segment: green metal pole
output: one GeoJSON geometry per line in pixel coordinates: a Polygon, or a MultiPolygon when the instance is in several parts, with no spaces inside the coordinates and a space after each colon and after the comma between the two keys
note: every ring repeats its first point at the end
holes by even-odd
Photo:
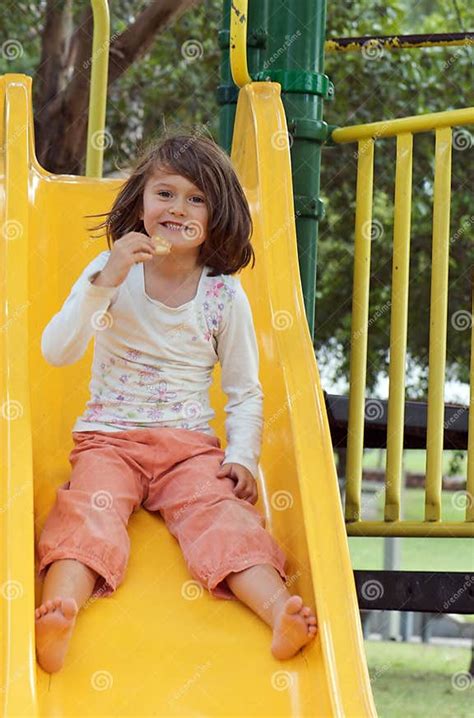
{"type": "Polygon", "coordinates": [[[328,128],[323,119],[323,99],[332,99],[335,90],[328,77],[323,74],[326,14],[326,0],[295,0],[290,3],[285,0],[273,0],[267,22],[268,38],[263,66],[257,74],[251,76],[256,80],[270,80],[281,84],[281,95],[285,110],[290,138],[292,170],[299,264],[305,307],[310,333],[314,337],[318,224],[324,213],[323,203],[319,200],[321,147],[328,135],[328,128]]]}
{"type": "MultiPolygon", "coordinates": [[[[222,27],[218,34],[218,40],[221,51],[221,83],[217,91],[217,102],[221,106],[219,128],[219,144],[230,154],[238,93],[239,89],[233,81],[230,69],[229,49],[230,31],[230,16],[231,0],[224,0],[223,7],[222,27]]],[[[269,0],[249,0],[248,14],[249,18],[247,44],[247,59],[249,72],[252,77],[263,64],[263,53],[266,43],[267,34],[265,30],[265,21],[268,11],[269,0]]]]}
{"type": "MultiPolygon", "coordinates": [[[[328,77],[323,74],[326,14],[326,0],[294,0],[290,3],[286,0],[249,0],[248,64],[250,74],[255,81],[271,81],[280,83],[290,137],[293,184],[299,263],[305,307],[310,333],[314,336],[318,223],[323,216],[323,205],[319,198],[321,147],[330,132],[323,119],[323,99],[332,99],[335,90],[328,77]]],[[[219,102],[222,106],[220,122],[220,144],[230,152],[237,89],[231,79],[228,53],[230,0],[224,0],[223,29],[219,34],[220,45],[223,51],[221,77],[223,82],[218,91],[219,102]]]]}

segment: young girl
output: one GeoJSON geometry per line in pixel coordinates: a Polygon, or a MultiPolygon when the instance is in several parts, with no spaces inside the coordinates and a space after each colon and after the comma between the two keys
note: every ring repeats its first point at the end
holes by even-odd
{"type": "Polygon", "coordinates": [[[74,447],[69,457],[72,468],[71,479],[58,489],[55,505],[47,519],[38,544],[39,575],[44,578],[42,602],[35,612],[38,661],[49,674],[62,668],[79,609],[93,593],[104,597],[114,592],[124,578],[129,555],[128,519],[142,505],[149,511],[160,513],[173,537],[177,538],[190,574],[218,598],[240,599],[273,628],[272,653],[277,659],[288,659],[313,638],[317,630],[314,612],[286,589],[285,554],[264,527],[264,518],[253,505],[257,502],[257,471],[263,422],[262,391],[258,376],[258,351],[250,305],[236,273],[255,258],[249,239],[252,227],[248,204],[228,156],[213,140],[195,135],[167,135],[144,155],[121,189],[106,220],[93,229],[105,228],[110,250],[102,252],[83,270],[64,305],[44,329],[41,347],[46,361],[59,367],[81,359],[93,335],[95,339],[90,401],[73,428],[74,447]],[[228,397],[226,425],[227,445],[225,452],[208,423],[215,415],[207,397],[214,363],[221,363],[222,388],[228,397]]]}

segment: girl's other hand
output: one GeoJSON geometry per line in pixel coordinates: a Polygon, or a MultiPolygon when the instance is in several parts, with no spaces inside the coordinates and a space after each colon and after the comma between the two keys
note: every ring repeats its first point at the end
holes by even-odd
{"type": "Polygon", "coordinates": [[[220,465],[222,466],[217,473],[217,478],[222,479],[220,478],[230,477],[231,479],[238,480],[234,488],[234,493],[237,497],[248,501],[252,504],[257,503],[258,495],[257,484],[250,471],[243,465],[236,463],[228,463],[220,465]]]}
{"type": "Polygon", "coordinates": [[[99,286],[119,286],[126,278],[132,266],[137,263],[146,261],[156,256],[154,241],[148,235],[133,231],[124,235],[113,244],[109,258],[105,266],[98,276],[94,279],[92,283],[99,286]]]}

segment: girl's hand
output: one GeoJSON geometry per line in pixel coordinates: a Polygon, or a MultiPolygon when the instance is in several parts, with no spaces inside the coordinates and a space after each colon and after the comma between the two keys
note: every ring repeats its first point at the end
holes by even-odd
{"type": "Polygon", "coordinates": [[[234,489],[234,493],[237,497],[248,501],[252,504],[257,503],[258,495],[257,484],[250,471],[242,465],[237,463],[226,463],[228,464],[223,464],[217,473],[217,478],[222,478],[229,477],[238,481],[234,489]]]}
{"type": "Polygon", "coordinates": [[[133,231],[126,234],[115,242],[112,247],[110,255],[106,264],[98,276],[94,279],[93,284],[100,286],[119,286],[126,278],[132,266],[137,263],[149,260],[156,256],[155,245],[153,241],[148,235],[133,231]]]}

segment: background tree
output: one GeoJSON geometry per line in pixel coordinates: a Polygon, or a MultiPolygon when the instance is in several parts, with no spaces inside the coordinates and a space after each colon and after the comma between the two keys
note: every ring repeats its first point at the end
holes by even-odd
{"type": "MultiPolygon", "coordinates": [[[[218,108],[216,93],[220,79],[217,34],[221,24],[222,0],[163,0],[157,1],[114,0],[111,5],[111,41],[107,117],[107,147],[104,158],[104,175],[131,163],[143,139],[152,139],[164,124],[205,124],[214,137],[218,137],[218,108]]],[[[41,0],[37,3],[11,1],[0,6],[0,26],[3,38],[0,53],[0,73],[22,72],[33,76],[36,144],[39,162],[52,173],[84,174],[92,30],[89,0],[41,0]]],[[[472,46],[383,52],[326,55],[326,72],[336,85],[336,100],[325,105],[325,120],[341,126],[472,105],[472,46]]],[[[322,192],[327,214],[320,227],[316,307],[316,348],[319,364],[332,380],[348,380],[350,349],[353,236],[356,165],[354,144],[323,150],[322,192]]],[[[468,382],[470,349],[471,276],[474,263],[473,244],[474,211],[471,207],[473,136],[468,129],[456,128],[453,167],[449,283],[447,378],[468,382]]],[[[434,144],[433,134],[415,135],[409,309],[407,397],[425,399],[427,390],[434,144]]],[[[469,0],[388,0],[328,0],[327,37],[474,30],[474,8],[469,0]]],[[[374,393],[378,379],[388,371],[395,142],[381,139],[376,146],[374,213],[376,231],[372,244],[372,268],[367,382],[369,395],[374,393]]]]}
{"type": "MultiPolygon", "coordinates": [[[[472,47],[451,47],[388,52],[384,51],[327,55],[325,70],[336,86],[335,102],[325,104],[325,120],[338,125],[354,124],[472,106],[472,47]]],[[[356,144],[323,149],[322,192],[328,214],[320,226],[316,307],[316,345],[319,362],[326,368],[332,367],[332,380],[348,379],[349,371],[355,201],[356,144]]],[[[447,378],[469,383],[469,375],[472,275],[474,260],[473,244],[474,212],[471,204],[474,139],[471,128],[454,128],[447,352],[447,378]]],[[[434,154],[434,133],[415,135],[414,145],[412,223],[409,297],[407,398],[427,398],[434,154]]],[[[368,395],[373,394],[380,375],[388,375],[392,255],[395,139],[383,139],[376,143],[374,181],[374,238],[371,244],[371,279],[367,379],[368,395]]],[[[392,0],[388,3],[357,1],[328,3],[328,37],[407,33],[459,32],[467,28],[474,29],[474,7],[466,1],[411,3],[407,0],[392,0]]]]}

